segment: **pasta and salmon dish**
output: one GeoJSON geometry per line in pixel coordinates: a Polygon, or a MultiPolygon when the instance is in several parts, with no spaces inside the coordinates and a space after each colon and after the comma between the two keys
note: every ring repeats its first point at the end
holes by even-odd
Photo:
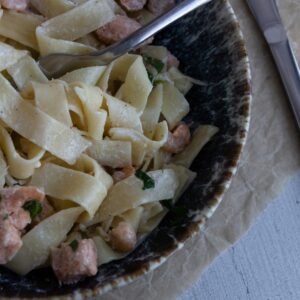
{"type": "Polygon", "coordinates": [[[190,166],[200,151],[219,130],[215,126],[203,124],[192,132],[184,119],[191,109],[185,95],[198,81],[180,72],[178,59],[163,46],[154,46],[151,39],[140,48],[117,59],[106,66],[92,66],[74,70],[57,79],[48,79],[40,69],[37,61],[39,57],[54,53],[87,54],[115,43],[126,37],[174,5],[174,1],[140,0],[0,0],[0,226],[0,264],[22,276],[38,268],[51,267],[60,284],[73,284],[87,277],[96,275],[99,266],[124,257],[133,251],[158,225],[168,212],[176,209],[176,202],[196,177],[196,173],[190,170],[190,166]]]}

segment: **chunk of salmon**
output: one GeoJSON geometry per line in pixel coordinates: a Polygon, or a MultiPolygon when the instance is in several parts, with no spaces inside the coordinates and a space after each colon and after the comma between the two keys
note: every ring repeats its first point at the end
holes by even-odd
{"type": "Polygon", "coordinates": [[[112,176],[115,183],[116,183],[125,179],[135,174],[136,169],[135,168],[131,166],[126,166],[128,167],[125,167],[120,170],[115,170],[112,176]]]}
{"type": "Polygon", "coordinates": [[[147,1],[148,0],[119,0],[120,4],[128,11],[137,11],[143,9],[147,1]]]}
{"type": "Polygon", "coordinates": [[[168,69],[172,67],[178,68],[180,63],[178,59],[169,51],[168,50],[167,57],[167,67],[168,69]]]}
{"type": "Polygon", "coordinates": [[[43,201],[45,195],[39,190],[35,187],[16,187],[12,188],[3,188],[0,192],[0,200],[1,198],[0,207],[0,264],[5,264],[10,261],[22,246],[21,233],[22,231],[31,221],[30,213],[23,209],[23,205],[28,201],[32,200],[43,201]]]}
{"type": "Polygon", "coordinates": [[[22,246],[22,244],[23,244],[21,239],[20,232],[17,228],[12,225],[7,216],[8,215],[1,215],[0,226],[0,264],[5,264],[11,260],[16,254],[22,246]]]}
{"type": "Polygon", "coordinates": [[[45,196],[43,192],[41,192],[38,188],[34,187],[15,187],[11,188],[5,188],[0,191],[0,196],[1,200],[0,205],[0,214],[7,214],[11,223],[19,230],[23,230],[31,221],[29,212],[23,209],[23,205],[27,202],[31,200],[36,200],[42,202],[45,196]]]}
{"type": "Polygon", "coordinates": [[[99,40],[108,45],[114,44],[115,43],[125,38],[135,31],[141,27],[141,25],[136,21],[126,16],[118,15],[112,20],[112,21],[99,28],[96,32],[97,36],[98,36],[99,40]]]}
{"type": "Polygon", "coordinates": [[[0,0],[0,2],[1,6],[7,9],[12,10],[21,11],[25,11],[27,9],[29,0],[0,0]]]}
{"type": "Polygon", "coordinates": [[[163,150],[169,153],[175,154],[180,152],[183,151],[187,144],[189,144],[191,136],[189,126],[184,123],[182,123],[175,129],[173,133],[169,133],[168,139],[166,144],[163,146],[163,150]]]}
{"type": "Polygon", "coordinates": [[[66,243],[62,244],[60,248],[53,248],[51,251],[51,264],[55,274],[58,279],[61,283],[68,284],[72,284],[77,282],[81,279],[85,277],[92,276],[96,275],[97,271],[97,251],[95,243],[92,239],[84,239],[78,242],[78,246],[77,249],[72,249],[70,245],[66,243]]]}
{"type": "Polygon", "coordinates": [[[25,209],[20,208],[15,212],[11,214],[10,213],[9,219],[11,223],[17,230],[21,231],[26,228],[26,226],[30,224],[31,223],[31,219],[30,214],[29,212],[24,210],[25,209]]]}
{"type": "Polygon", "coordinates": [[[32,186],[28,186],[24,187],[21,187],[3,188],[0,192],[1,203],[0,206],[5,205],[6,209],[10,211],[10,210],[13,211],[17,208],[21,207],[28,201],[32,200],[36,200],[41,202],[44,200],[45,194],[40,190],[36,187],[32,186]]]}
{"type": "Polygon", "coordinates": [[[160,15],[165,12],[171,9],[175,4],[175,0],[149,0],[147,6],[148,10],[151,12],[156,15],[160,15]]]}
{"type": "Polygon", "coordinates": [[[132,225],[126,222],[120,222],[117,227],[116,227],[110,231],[109,236],[109,242],[112,248],[117,251],[120,252],[128,252],[132,251],[135,247],[137,240],[136,233],[132,225]]]}

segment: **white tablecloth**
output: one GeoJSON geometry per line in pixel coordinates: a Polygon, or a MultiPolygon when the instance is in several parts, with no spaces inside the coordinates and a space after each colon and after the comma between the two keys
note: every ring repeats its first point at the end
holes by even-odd
{"type": "Polygon", "coordinates": [[[265,211],[259,218],[257,222],[248,233],[232,247],[220,256],[208,269],[194,286],[186,291],[181,295],[177,297],[177,300],[234,300],[238,299],[263,300],[273,300],[278,299],[289,300],[296,300],[300,299],[300,253],[299,249],[300,241],[300,171],[285,187],[281,194],[265,211]]]}

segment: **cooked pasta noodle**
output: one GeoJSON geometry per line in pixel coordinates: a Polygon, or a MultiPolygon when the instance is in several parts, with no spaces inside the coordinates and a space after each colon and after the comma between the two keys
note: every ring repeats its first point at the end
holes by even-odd
{"type": "Polygon", "coordinates": [[[115,14],[105,0],[90,0],[71,10],[57,16],[47,21],[37,28],[36,33],[40,53],[43,55],[59,52],[72,53],[76,53],[80,54],[91,52],[94,48],[80,44],[73,41],[95,30],[106,23],[112,20],[115,14]],[[75,26],[76,30],[73,30],[75,26]]]}
{"type": "Polygon", "coordinates": [[[17,50],[9,45],[4,43],[0,42],[0,71],[2,71],[13,65],[19,61],[20,59],[26,55],[27,55],[27,51],[23,51],[17,50]]]}
{"type": "Polygon", "coordinates": [[[0,151],[0,188],[4,187],[5,183],[5,177],[7,174],[7,165],[3,155],[2,151],[0,151]]]}
{"type": "Polygon", "coordinates": [[[67,96],[66,95],[64,86],[61,82],[57,81],[53,81],[47,84],[45,84],[36,82],[32,82],[32,85],[34,93],[34,100],[36,107],[37,107],[44,112],[58,121],[64,124],[70,128],[72,124],[71,118],[69,113],[67,96]]]}
{"type": "Polygon", "coordinates": [[[107,94],[105,96],[108,109],[110,124],[110,126],[115,128],[120,127],[125,128],[129,128],[142,132],[142,128],[141,121],[137,112],[135,108],[129,104],[115,98],[107,94]]]}
{"type": "Polygon", "coordinates": [[[164,86],[163,90],[164,94],[163,99],[162,113],[166,119],[168,123],[171,130],[175,128],[178,124],[189,112],[189,105],[183,94],[180,93],[179,90],[169,83],[164,83],[163,86],[164,86]]]}
{"type": "Polygon", "coordinates": [[[72,208],[63,210],[46,219],[22,237],[23,245],[17,254],[6,266],[17,273],[22,275],[26,274],[35,268],[45,264],[49,256],[49,251],[51,247],[56,247],[66,238],[67,234],[74,224],[77,218],[82,212],[82,208],[72,208]]]}
{"type": "Polygon", "coordinates": [[[68,11],[75,7],[74,3],[72,1],[68,0],[50,0],[52,1],[46,0],[31,0],[31,3],[35,9],[36,9],[44,16],[48,18],[52,18],[63,13],[68,11]]]}
{"type": "Polygon", "coordinates": [[[78,204],[87,211],[90,217],[93,217],[105,197],[107,193],[106,187],[104,185],[99,179],[85,173],[56,165],[51,163],[46,163],[43,167],[38,169],[33,176],[31,181],[31,185],[36,186],[45,190],[45,194],[58,199],[65,200],[69,200],[78,204]]]}
{"type": "Polygon", "coordinates": [[[88,148],[87,153],[93,158],[98,161],[101,165],[106,166],[113,168],[120,168],[132,165],[132,143],[129,141],[127,141],[101,140],[103,141],[96,141],[88,148]]]}
{"type": "Polygon", "coordinates": [[[44,154],[45,154],[45,150],[33,144],[31,146],[29,149],[30,152],[28,154],[29,159],[23,158],[17,151],[14,146],[13,141],[7,130],[0,125],[0,147],[5,155],[7,162],[9,166],[9,173],[13,176],[18,179],[26,179],[33,175],[36,168],[39,168],[41,165],[40,161],[44,154]]]}
{"type": "Polygon", "coordinates": [[[88,67],[80,69],[75,70],[66,74],[59,79],[63,80],[67,83],[81,82],[91,86],[95,86],[99,80],[106,68],[102,66],[96,66],[94,67],[88,67]]]}
{"type": "Polygon", "coordinates": [[[205,145],[219,130],[217,127],[209,125],[204,125],[206,126],[199,126],[196,131],[195,131],[190,144],[188,145],[184,151],[178,154],[173,157],[172,162],[175,164],[182,165],[188,168],[190,167],[193,161],[201,150],[205,145]]]}
{"type": "Polygon", "coordinates": [[[7,69],[8,72],[13,79],[15,83],[20,91],[24,91],[28,86],[31,82],[47,83],[49,81],[46,77],[42,72],[33,58],[29,56],[25,56],[18,61],[18,63],[13,65],[7,69]]]}
{"type": "Polygon", "coordinates": [[[157,123],[158,123],[162,108],[163,100],[163,90],[162,85],[158,85],[158,86],[154,88],[149,96],[149,98],[146,106],[141,117],[144,132],[147,137],[151,139],[153,137],[157,123]]]}
{"type": "Polygon", "coordinates": [[[149,176],[154,179],[155,185],[154,189],[143,190],[143,183],[136,176],[132,176],[114,185],[110,191],[107,197],[104,201],[99,212],[100,216],[100,220],[104,220],[109,217],[115,216],[123,213],[131,208],[135,208],[143,204],[173,198],[177,187],[179,183],[175,172],[170,169],[166,169],[162,170],[158,170],[149,172],[149,176]],[[120,202],[119,200],[121,194],[124,201],[120,202]]]}
{"type": "Polygon", "coordinates": [[[117,252],[113,251],[114,250],[110,247],[108,245],[102,238],[101,236],[94,236],[93,239],[96,245],[97,249],[97,262],[98,266],[109,262],[115,260],[122,258],[124,255],[123,253],[123,255],[117,252]]]}
{"type": "Polygon", "coordinates": [[[43,22],[43,18],[41,16],[32,14],[25,14],[13,11],[4,11],[2,16],[0,19],[0,35],[9,38],[18,42],[35,50],[39,51],[39,49],[35,33],[36,28],[43,22]]]}

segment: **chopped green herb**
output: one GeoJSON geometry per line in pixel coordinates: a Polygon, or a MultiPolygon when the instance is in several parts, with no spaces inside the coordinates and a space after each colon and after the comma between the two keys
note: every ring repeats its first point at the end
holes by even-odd
{"type": "Polygon", "coordinates": [[[41,213],[43,208],[42,209],[42,205],[39,201],[35,200],[32,200],[27,202],[23,205],[23,209],[29,211],[31,219],[33,219],[41,213]]]}
{"type": "Polygon", "coordinates": [[[144,172],[140,170],[137,170],[135,174],[137,178],[141,179],[143,182],[144,183],[143,190],[150,189],[155,187],[155,181],[149,176],[144,172]]]}
{"type": "Polygon", "coordinates": [[[154,75],[149,71],[147,70],[148,77],[151,83],[152,83],[154,79],[154,75]]]}
{"type": "Polygon", "coordinates": [[[154,80],[153,85],[156,86],[160,84],[166,83],[166,80],[154,80]]]}
{"type": "Polygon", "coordinates": [[[76,251],[79,245],[78,241],[76,239],[72,241],[69,245],[75,253],[75,251],[76,251]]]}
{"type": "Polygon", "coordinates": [[[5,214],[3,217],[3,220],[7,220],[9,216],[9,214],[5,214]]]}
{"type": "Polygon", "coordinates": [[[145,63],[150,65],[154,67],[157,71],[159,73],[163,70],[164,66],[164,63],[160,60],[152,57],[146,54],[143,54],[143,58],[145,63]]]}
{"type": "Polygon", "coordinates": [[[160,201],[160,202],[163,206],[169,210],[172,210],[173,206],[173,199],[168,199],[164,200],[160,201]]]}

